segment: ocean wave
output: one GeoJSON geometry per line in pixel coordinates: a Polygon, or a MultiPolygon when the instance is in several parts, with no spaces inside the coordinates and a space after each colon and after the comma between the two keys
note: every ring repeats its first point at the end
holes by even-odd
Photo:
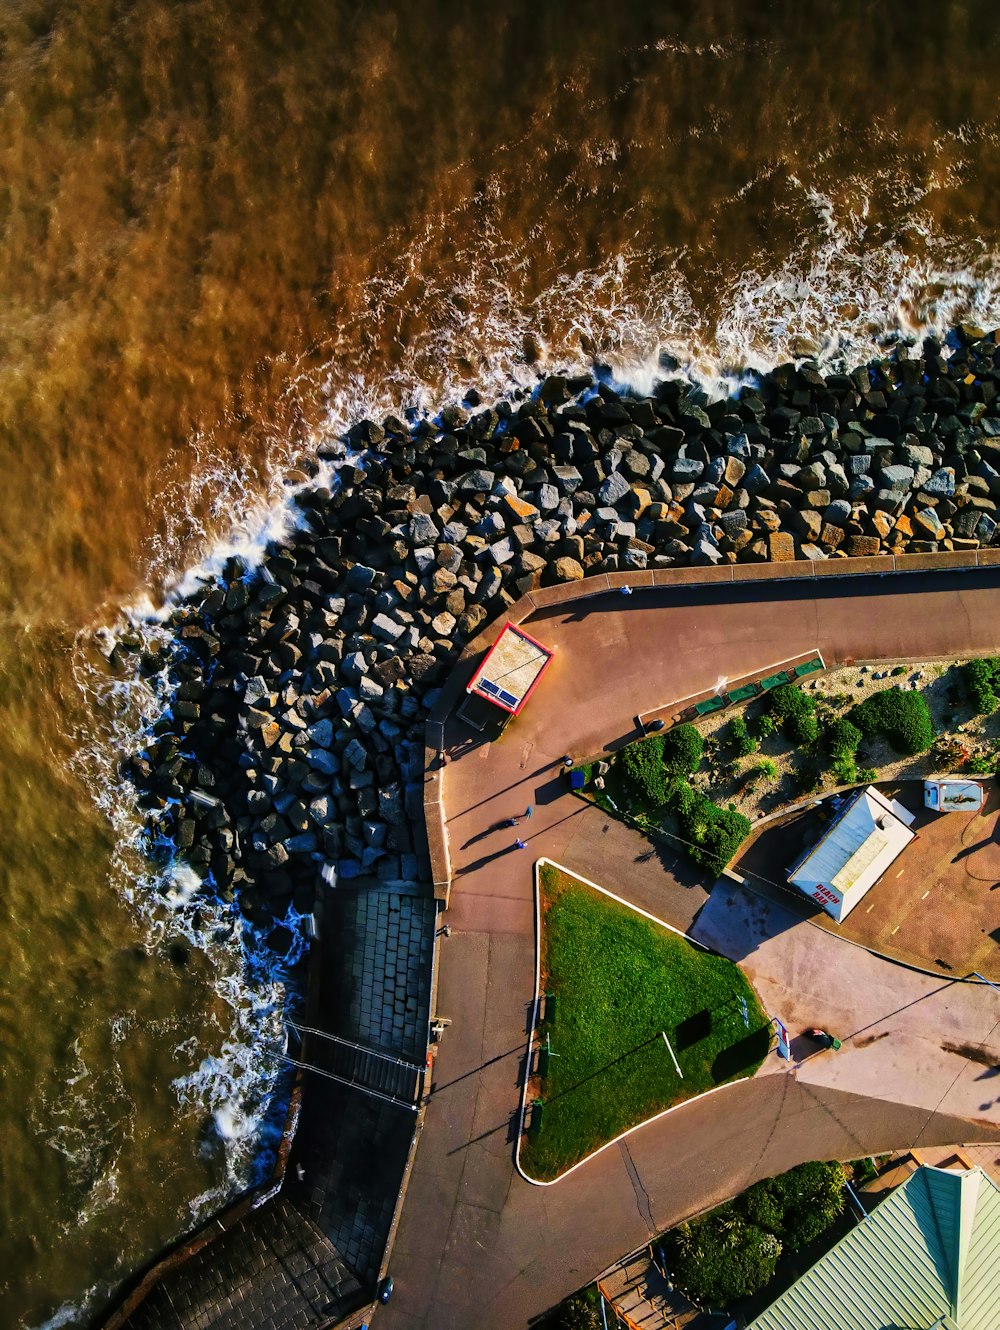
{"type": "MultiPolygon", "coordinates": [[[[139,749],[170,702],[173,636],[160,611],[147,614],[132,604],[116,626],[78,644],[75,660],[76,681],[88,699],[93,728],[76,750],[75,766],[116,832],[110,880],[141,921],[149,949],[161,948],[180,958],[189,949],[203,952],[211,962],[211,990],[220,1001],[209,1025],[175,1044],[173,1056],[184,1068],[172,1081],[179,1114],[196,1114],[204,1124],[202,1152],[217,1159],[217,1184],[189,1202],[189,1223],[197,1224],[242,1190],[258,1185],[270,1174],[281,1135],[291,1083],[289,1068],[275,1055],[284,1048],[284,1018],[301,1000],[292,972],[308,946],[309,922],[291,906],[284,920],[255,928],[234,905],[202,893],[202,879],[166,843],[158,844],[156,826],[138,813],[134,786],[121,775],[121,760],[139,749]],[[163,660],[155,670],[135,670],[119,678],[109,673],[103,656],[124,632],[138,634],[146,655],[163,660]],[[292,940],[282,955],[272,950],[267,938],[280,923],[292,940]],[[159,866],[149,854],[164,856],[159,866]]],[[[90,1110],[99,1099],[75,1097],[57,1106],[40,1106],[47,1122],[58,1121],[48,1141],[70,1160],[89,1196],[76,1221],[81,1224],[113,1199],[114,1158],[103,1158],[102,1150],[115,1136],[90,1110]]],[[[114,1050],[127,1036],[134,1013],[123,1012],[112,1021],[110,1073],[119,1075],[114,1050]]],[[[87,1074],[75,1068],[67,1085],[87,1074]]]]}
{"type": "Polygon", "coordinates": [[[80,1298],[74,1301],[64,1301],[46,1321],[31,1328],[31,1330],[62,1330],[66,1327],[84,1323],[87,1313],[106,1293],[106,1289],[100,1284],[94,1284],[86,1290],[80,1298]]]}

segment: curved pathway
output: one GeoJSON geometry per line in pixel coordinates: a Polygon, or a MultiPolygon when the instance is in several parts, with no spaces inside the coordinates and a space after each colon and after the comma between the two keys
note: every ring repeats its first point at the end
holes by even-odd
{"type": "Polygon", "coordinates": [[[720,586],[608,595],[540,612],[527,621],[533,634],[557,649],[554,664],[524,714],[496,744],[468,748],[469,730],[451,721],[443,792],[454,876],[446,939],[442,939],[437,1013],[453,1020],[438,1051],[432,1092],[393,1254],[394,1298],[378,1319],[387,1326],[509,1330],[523,1325],[652,1234],[806,1158],[851,1157],[906,1146],[1000,1139],[1000,1109],[980,1059],[1000,1060],[1000,993],[935,979],[863,952],[736,888],[716,894],[695,927],[743,962],[766,1003],[794,1022],[827,1024],[848,1035],[842,1054],[805,1057],[790,1067],[772,1058],[763,1073],[636,1131],[555,1187],[532,1188],[513,1171],[513,1144],[533,981],[532,860],[545,854],[688,929],[707,898],[671,856],[569,794],[559,766],[562,755],[591,756],[634,737],[634,716],[712,688],[724,670],[731,678],[758,672],[818,648],[828,662],[973,654],[1000,647],[1000,572],[910,574],[904,578],[720,586]],[[535,815],[520,829],[530,850],[513,848],[514,832],[497,825],[532,802],[535,815]]]}

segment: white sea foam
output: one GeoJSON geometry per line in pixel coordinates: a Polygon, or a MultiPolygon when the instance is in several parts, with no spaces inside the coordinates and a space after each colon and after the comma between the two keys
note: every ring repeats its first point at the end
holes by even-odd
{"type": "MultiPolygon", "coordinates": [[[[217,1184],[190,1202],[190,1221],[196,1224],[242,1189],[267,1177],[280,1134],[290,1081],[288,1069],[273,1054],[282,1047],[284,1010],[298,999],[288,986],[288,976],[307,944],[308,922],[291,908],[282,922],[294,939],[287,955],[279,956],[266,945],[270,927],[253,928],[234,906],[200,895],[201,879],[191,866],[173,857],[159,870],[143,854],[147,830],[136,810],[134,788],[117,773],[121,757],[139,751],[170,700],[170,629],[158,607],[142,619],[135,603],[126,618],[131,631],[139,631],[147,648],[159,646],[164,665],[150,675],[111,676],[85,641],[79,642],[75,662],[78,683],[92,701],[93,730],[79,744],[75,763],[117,833],[111,873],[116,887],[144,922],[150,947],[182,942],[211,956],[214,988],[222,1003],[211,1025],[174,1045],[174,1057],[184,1068],[173,1081],[179,1110],[214,1124],[222,1163],[217,1184]]],[[[51,1145],[65,1155],[88,1190],[88,1213],[81,1213],[80,1223],[101,1203],[111,1203],[115,1156],[101,1155],[112,1135],[83,1101],[66,1100],[61,1106],[42,1106],[51,1145]]],[[[131,1016],[125,1013],[112,1025],[112,1049],[126,1035],[131,1016]]],[[[105,633],[100,653],[113,646],[117,633],[105,633]]],[[[87,1071],[81,1060],[72,1077],[82,1079],[87,1071]]]]}
{"type": "Polygon", "coordinates": [[[31,1330],[63,1330],[64,1327],[83,1323],[89,1310],[93,1307],[99,1295],[105,1292],[101,1285],[95,1283],[76,1301],[64,1301],[47,1321],[36,1326],[31,1330]]]}

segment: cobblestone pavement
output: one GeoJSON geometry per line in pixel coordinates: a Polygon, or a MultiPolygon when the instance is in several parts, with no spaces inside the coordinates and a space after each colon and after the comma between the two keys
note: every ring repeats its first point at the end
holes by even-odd
{"type": "Polygon", "coordinates": [[[294,1144],[284,1189],[287,1196],[331,1241],[342,1260],[365,1288],[371,1290],[377,1277],[416,1120],[416,1115],[397,1105],[384,1103],[324,1079],[309,1077],[304,1090],[304,1100],[309,1103],[294,1144]]]}
{"type": "Polygon", "coordinates": [[[160,1282],[128,1322],[130,1330],[279,1330],[295,1330],[320,1323],[342,1310],[346,1312],[357,1304],[360,1286],[327,1238],[288,1200],[280,1197],[251,1214],[160,1282]]]}
{"type": "Polygon", "coordinates": [[[333,1017],[337,1031],[363,1044],[422,1063],[426,1054],[430,992],[430,979],[436,911],[433,899],[393,889],[347,890],[340,888],[328,905],[326,927],[338,933],[338,948],[346,958],[342,969],[331,972],[334,1008],[333,1017]]]}

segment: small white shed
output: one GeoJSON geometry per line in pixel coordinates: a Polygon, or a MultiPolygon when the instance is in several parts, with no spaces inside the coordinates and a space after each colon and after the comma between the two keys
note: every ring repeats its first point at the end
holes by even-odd
{"type": "Polygon", "coordinates": [[[914,838],[911,828],[915,816],[896,801],[887,799],[876,787],[868,786],[852,795],[817,844],[805,853],[789,872],[789,883],[820,904],[837,922],[841,922],[914,838]]]}

